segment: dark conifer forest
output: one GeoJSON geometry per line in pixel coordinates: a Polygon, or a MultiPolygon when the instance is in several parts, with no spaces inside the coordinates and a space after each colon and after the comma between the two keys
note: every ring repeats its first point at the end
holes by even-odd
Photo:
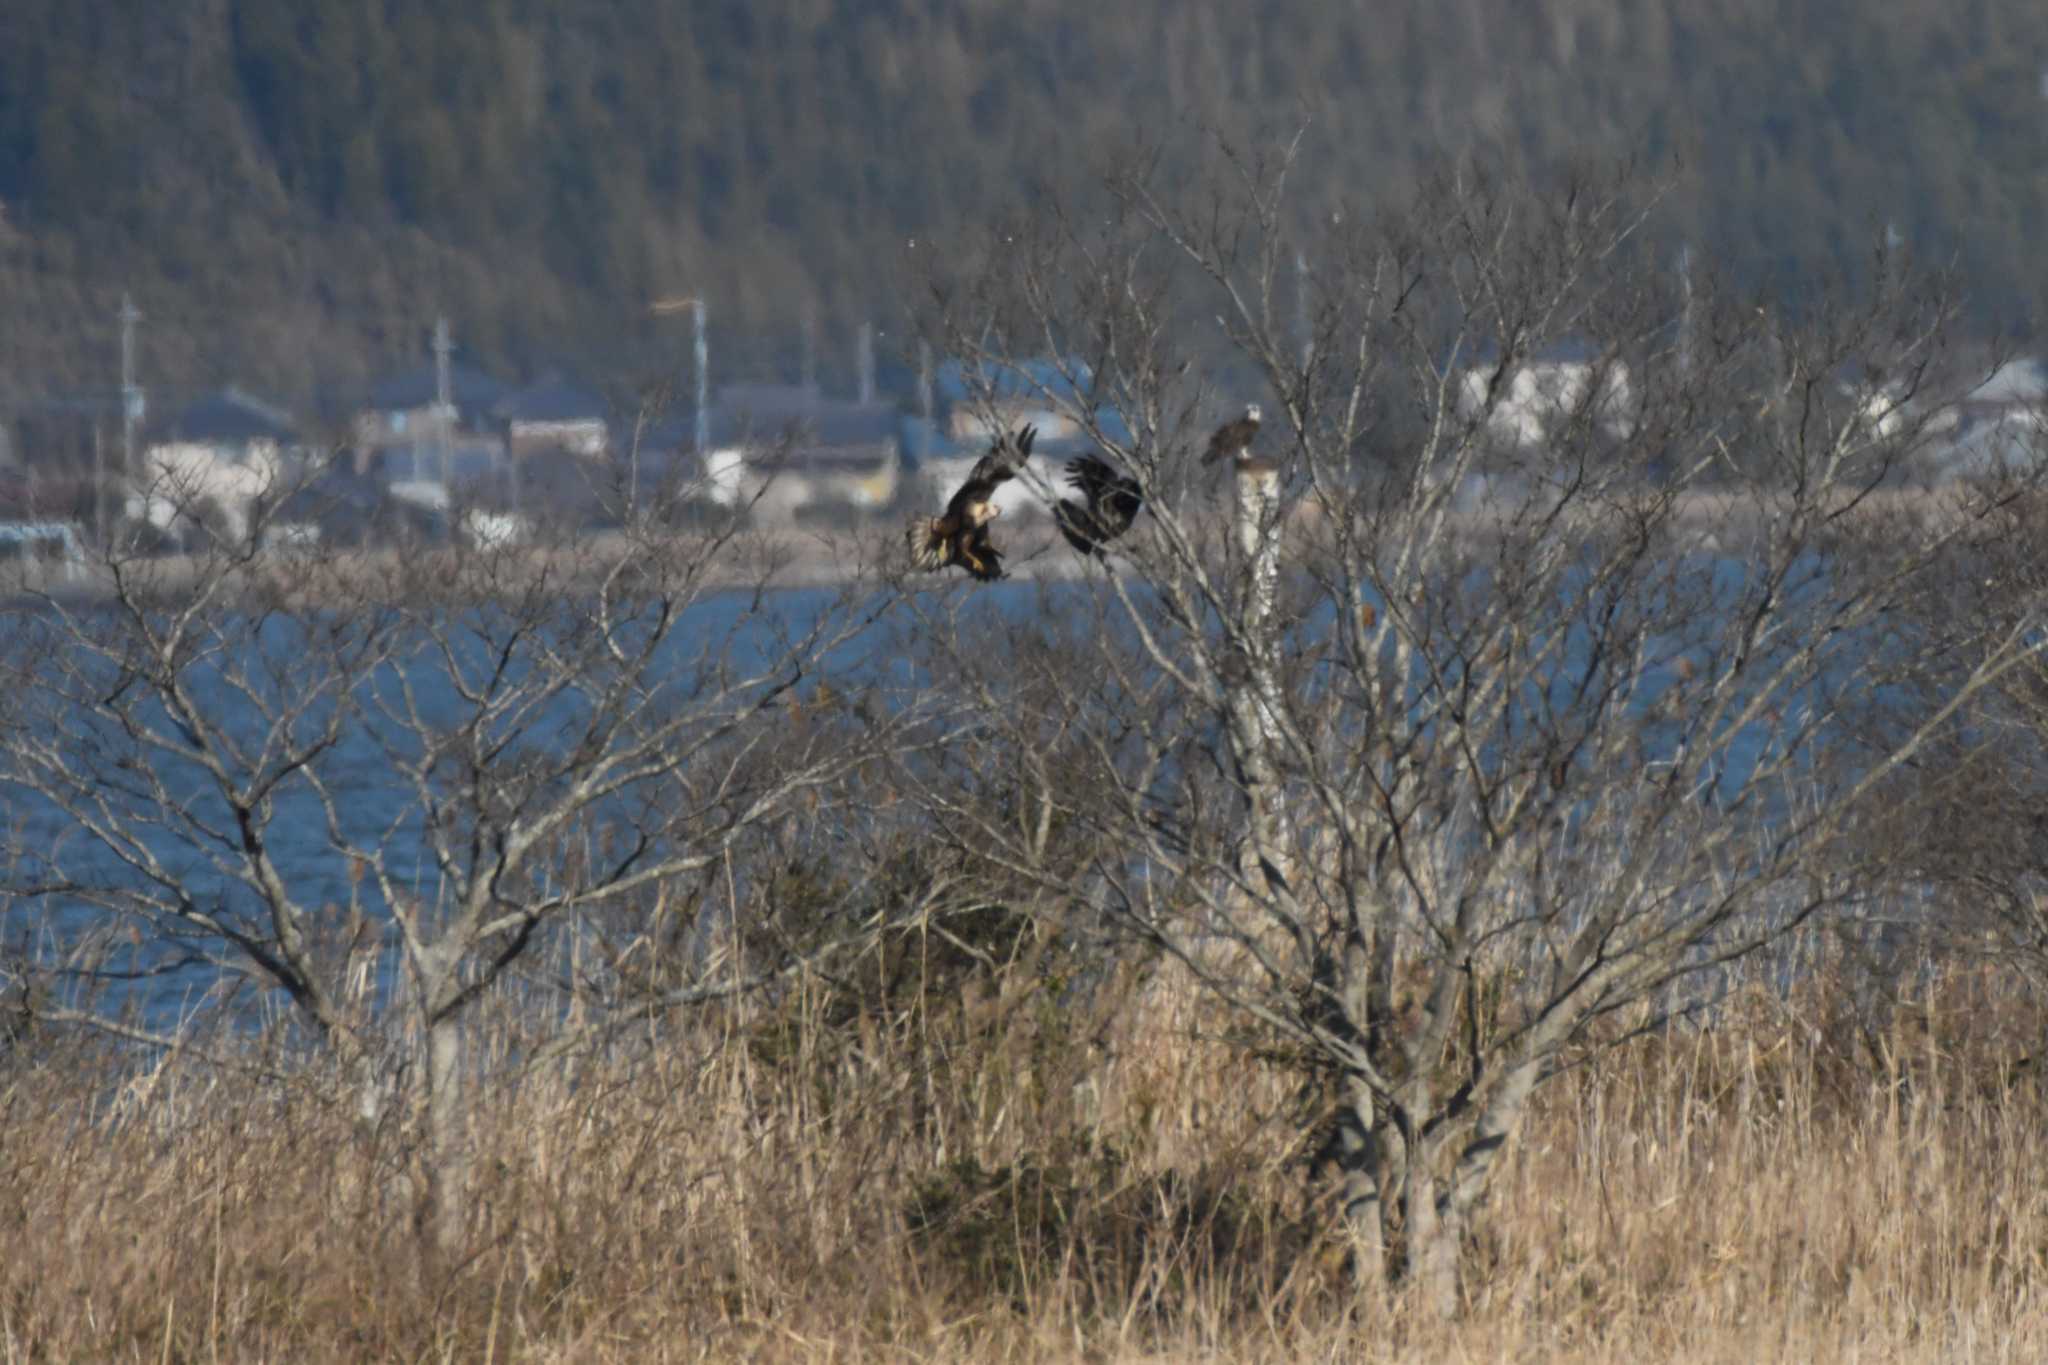
{"type": "Polygon", "coordinates": [[[647,316],[647,299],[701,293],[710,301],[725,366],[767,374],[789,368],[805,318],[815,319],[826,381],[844,380],[857,323],[901,319],[900,253],[1050,188],[1080,192],[1105,162],[1139,145],[1175,164],[1211,129],[1268,138],[1310,120],[1304,165],[1328,200],[1372,203],[1464,151],[1486,150],[1536,172],[1585,156],[1625,156],[1680,177],[1669,219],[1732,275],[1764,288],[1861,271],[1885,232],[1965,275],[1980,323],[2025,326],[2041,290],[2035,262],[2048,128],[2048,9],[1986,0],[1709,0],[1453,0],[1449,3],[1098,4],[1066,0],[292,0],[7,0],[0,13],[0,396],[18,397],[105,382],[124,288],[147,314],[143,366],[159,386],[241,381],[298,399],[414,357],[434,315],[451,315],[473,360],[515,374],[556,366],[616,374],[681,351],[679,328],[647,316]]]}

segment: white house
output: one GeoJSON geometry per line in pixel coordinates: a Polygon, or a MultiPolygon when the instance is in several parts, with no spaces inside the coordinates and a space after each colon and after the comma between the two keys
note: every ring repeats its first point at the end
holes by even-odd
{"type": "Polygon", "coordinates": [[[1981,475],[1995,471],[2032,468],[2048,451],[2048,366],[2036,358],[2024,357],[2008,361],[1949,408],[1933,415],[1925,430],[1938,438],[1922,456],[1934,478],[1981,475]]]}
{"type": "Polygon", "coordinates": [[[1512,366],[1488,407],[1489,387],[1495,383],[1496,363],[1469,366],[1460,377],[1457,400],[1459,414],[1469,420],[1484,416],[1486,429],[1503,443],[1515,446],[1539,445],[1592,399],[1602,432],[1613,438],[1627,434],[1634,402],[1626,365],[1568,347],[1512,366]],[[1593,396],[1594,385],[1600,385],[1599,395],[1593,396]]]}
{"type": "Polygon", "coordinates": [[[189,404],[153,434],[141,454],[141,466],[129,508],[130,515],[166,530],[193,521],[208,509],[219,516],[227,533],[237,538],[247,535],[252,504],[280,487],[293,430],[288,414],[232,387],[189,404]]]}
{"type": "Polygon", "coordinates": [[[33,575],[45,579],[53,574],[65,581],[77,580],[84,572],[85,556],[80,530],[76,523],[60,521],[0,521],[0,564],[14,563],[24,577],[33,575]]]}

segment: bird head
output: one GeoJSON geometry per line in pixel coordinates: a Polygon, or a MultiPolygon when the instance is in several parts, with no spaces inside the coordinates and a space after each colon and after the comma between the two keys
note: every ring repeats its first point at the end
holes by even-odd
{"type": "Polygon", "coordinates": [[[1249,403],[1245,411],[1245,417],[1255,423],[1261,421],[1261,409],[1259,403],[1249,403]]]}

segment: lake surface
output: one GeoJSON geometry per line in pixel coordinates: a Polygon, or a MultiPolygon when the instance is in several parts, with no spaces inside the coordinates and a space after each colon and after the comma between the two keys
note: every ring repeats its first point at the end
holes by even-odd
{"type": "MultiPolygon", "coordinates": [[[[306,770],[277,781],[263,826],[268,847],[295,900],[306,906],[356,907],[374,922],[389,922],[388,905],[342,848],[377,849],[394,882],[412,896],[431,902],[438,878],[419,783],[447,792],[464,780],[458,764],[427,764],[426,743],[475,722],[493,730],[507,757],[545,767],[588,733],[592,692],[566,688],[510,715],[490,715],[488,684],[514,695],[545,656],[530,637],[510,648],[502,627],[481,613],[469,629],[346,673],[349,642],[313,623],[273,619],[228,635],[186,673],[194,709],[259,771],[279,738],[273,715],[292,712],[286,732],[303,743],[346,708],[346,723],[306,770]],[[324,692],[339,668],[351,681],[345,695],[324,692]]],[[[3,912],[8,946],[50,963],[110,928],[125,930],[124,897],[184,898],[196,912],[267,933],[261,900],[238,874],[239,830],[214,774],[198,763],[137,742],[131,728],[83,709],[20,707],[3,718],[49,760],[38,780],[24,784],[19,767],[0,774],[13,857],[6,871],[10,886],[56,891],[7,904],[3,912]]],[[[645,700],[652,713],[695,706],[709,689],[759,674],[733,697],[740,704],[792,676],[790,661],[809,631],[846,629],[850,638],[810,659],[796,696],[814,695],[819,679],[903,706],[930,689],[932,661],[915,646],[920,611],[972,626],[1044,612],[1086,622],[1100,607],[1097,584],[1069,581],[931,591],[908,601],[877,596],[852,601],[828,588],[714,595],[690,607],[655,653],[645,700]]],[[[113,964],[129,976],[106,985],[107,997],[161,1026],[216,984],[219,969],[147,931],[117,935],[113,964]]],[[[593,810],[589,833],[650,831],[660,851],[661,781],[656,774],[593,810]]],[[[120,685],[119,670],[102,661],[80,664],[63,684],[96,701],[120,685]]],[[[1735,736],[1718,780],[1735,791],[1761,751],[1762,737],[1735,736]]],[[[3,627],[19,666],[54,667],[54,658],[20,659],[46,621],[18,614],[3,627]]],[[[176,743],[182,722],[148,702],[128,717],[176,743]]],[[[1325,612],[1292,624],[1296,642],[1313,642],[1333,618],[1325,612]]],[[[1673,680],[1649,677],[1632,705],[1648,711],[1673,680]]]]}

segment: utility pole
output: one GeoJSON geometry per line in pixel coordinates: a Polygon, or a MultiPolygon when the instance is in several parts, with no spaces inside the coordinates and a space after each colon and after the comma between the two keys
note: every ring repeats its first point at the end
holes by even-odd
{"type": "Polygon", "coordinates": [[[105,522],[104,451],[103,433],[100,421],[96,415],[93,424],[93,473],[92,488],[95,542],[102,547],[106,546],[105,522]]]}
{"type": "Polygon", "coordinates": [[[708,348],[706,306],[704,299],[700,296],[692,300],[694,323],[694,351],[696,384],[695,427],[694,435],[699,459],[707,458],[709,441],[708,368],[708,348]]]}
{"type": "Polygon", "coordinates": [[[436,410],[439,451],[440,480],[444,490],[449,489],[451,473],[451,439],[455,418],[452,394],[450,355],[453,348],[447,317],[437,317],[433,345],[436,362],[436,410]]]}
{"type": "Polygon", "coordinates": [[[650,303],[650,310],[658,316],[675,314],[687,306],[692,311],[694,322],[695,396],[695,446],[700,461],[707,455],[709,443],[708,351],[706,303],[702,296],[656,299],[650,303]]]}
{"type": "Polygon", "coordinates": [[[1679,342],[1679,365],[1681,374],[1689,375],[1693,367],[1695,338],[1694,331],[1694,291],[1692,273],[1692,253],[1689,243],[1680,246],[1677,264],[1682,301],[1681,328],[1679,342]]]}
{"type": "Polygon", "coordinates": [[[922,460],[932,453],[932,421],[932,344],[928,342],[918,342],[918,415],[924,418],[924,426],[918,429],[918,458],[922,460]]]}
{"type": "Polygon", "coordinates": [[[1310,319],[1309,284],[1308,268],[1304,252],[1297,248],[1295,254],[1295,263],[1297,294],[1297,329],[1299,336],[1301,369],[1306,373],[1313,358],[1313,332],[1310,319]]]}
{"type": "Polygon", "coordinates": [[[815,304],[806,303],[802,327],[801,378],[802,386],[807,393],[815,393],[817,388],[816,352],[817,348],[817,320],[815,304]]]}
{"type": "Polygon", "coordinates": [[[859,381],[859,400],[863,405],[874,401],[875,370],[874,345],[875,335],[872,322],[864,321],[859,329],[857,359],[859,381]]]}
{"type": "Polygon", "coordinates": [[[136,327],[143,317],[125,291],[118,317],[120,325],[122,429],[122,454],[124,475],[132,481],[137,477],[136,460],[136,434],[145,410],[145,396],[136,381],[136,327]]]}

